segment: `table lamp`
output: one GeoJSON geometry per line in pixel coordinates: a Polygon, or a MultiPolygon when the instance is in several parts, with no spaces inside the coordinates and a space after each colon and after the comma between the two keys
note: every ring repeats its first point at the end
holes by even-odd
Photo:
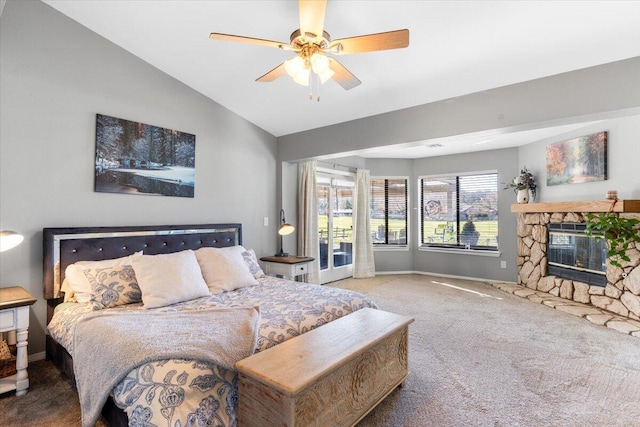
{"type": "Polygon", "coordinates": [[[283,236],[291,234],[296,228],[290,224],[286,223],[284,209],[280,209],[280,220],[281,224],[279,228],[278,233],[280,236],[280,251],[274,256],[281,257],[286,257],[290,255],[288,253],[284,252],[283,247],[283,236]]]}
{"type": "Polygon", "coordinates": [[[16,232],[7,230],[2,230],[4,231],[0,231],[0,252],[4,252],[17,246],[24,240],[24,237],[20,234],[16,232]]]}

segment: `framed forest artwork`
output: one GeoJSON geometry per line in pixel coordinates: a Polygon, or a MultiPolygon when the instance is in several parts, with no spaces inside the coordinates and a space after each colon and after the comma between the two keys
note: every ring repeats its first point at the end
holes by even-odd
{"type": "Polygon", "coordinates": [[[99,114],[96,115],[96,123],[95,191],[100,192],[172,196],[193,198],[195,183],[195,135],[183,132],[99,114]]]}
{"type": "Polygon", "coordinates": [[[550,186],[564,184],[582,183],[607,180],[607,145],[608,133],[604,131],[548,145],[546,151],[547,185],[550,186]]]}

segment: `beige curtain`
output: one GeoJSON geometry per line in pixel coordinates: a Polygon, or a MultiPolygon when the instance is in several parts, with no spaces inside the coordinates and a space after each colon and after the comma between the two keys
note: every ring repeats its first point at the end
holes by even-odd
{"type": "Polygon", "coordinates": [[[354,197],[355,202],[354,209],[354,232],[353,245],[354,249],[353,254],[353,278],[366,278],[375,276],[375,267],[373,249],[373,241],[370,229],[370,171],[363,169],[357,169],[354,197]]]}
{"type": "Polygon", "coordinates": [[[298,247],[301,255],[316,258],[309,266],[309,270],[307,277],[307,282],[318,284],[320,280],[319,257],[318,224],[317,190],[316,169],[316,161],[307,161],[299,164],[298,169],[298,247]]]}

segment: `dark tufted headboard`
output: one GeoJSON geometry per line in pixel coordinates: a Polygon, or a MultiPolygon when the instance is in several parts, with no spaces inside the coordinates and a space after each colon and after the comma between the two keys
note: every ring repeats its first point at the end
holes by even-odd
{"type": "Polygon", "coordinates": [[[102,260],[123,257],[142,250],[144,254],[151,255],[176,252],[188,249],[196,250],[201,247],[224,247],[242,244],[241,233],[241,224],[209,224],[158,226],[100,227],[62,228],[43,228],[43,282],[44,298],[50,301],[50,306],[55,306],[62,296],[60,290],[66,267],[74,262],[82,260],[102,260]]]}

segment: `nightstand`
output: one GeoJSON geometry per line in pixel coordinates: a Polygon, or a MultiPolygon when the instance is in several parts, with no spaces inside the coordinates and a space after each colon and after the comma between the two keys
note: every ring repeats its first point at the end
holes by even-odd
{"type": "Polygon", "coordinates": [[[265,274],[275,276],[281,276],[286,279],[293,280],[298,276],[307,274],[309,265],[314,259],[313,257],[295,256],[282,257],[272,256],[262,257],[260,259],[263,263],[264,270],[265,274]]]}
{"type": "Polygon", "coordinates": [[[16,365],[17,373],[4,378],[0,378],[0,394],[10,391],[16,390],[16,396],[21,396],[26,394],[28,390],[29,384],[27,368],[28,366],[27,343],[29,322],[29,306],[35,303],[38,300],[21,287],[10,287],[6,288],[0,288],[0,332],[9,332],[7,338],[8,344],[16,344],[16,365]]]}

